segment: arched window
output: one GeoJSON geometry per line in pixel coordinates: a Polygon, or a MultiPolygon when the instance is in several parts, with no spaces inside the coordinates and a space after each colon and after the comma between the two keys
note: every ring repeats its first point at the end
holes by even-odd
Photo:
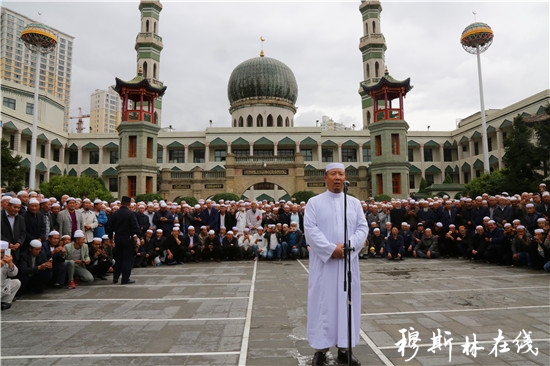
{"type": "Polygon", "coordinates": [[[157,65],[155,62],[153,65],[153,77],[154,79],[158,79],[157,74],[157,65]]]}
{"type": "Polygon", "coordinates": [[[157,34],[157,24],[155,21],[153,24],[153,33],[156,34],[157,34]]]}
{"type": "Polygon", "coordinates": [[[143,65],[143,77],[146,78],[148,77],[148,66],[147,62],[144,62],[143,65]]]}
{"type": "Polygon", "coordinates": [[[375,64],[375,77],[377,77],[378,79],[379,75],[379,64],[377,61],[375,64]]]}
{"type": "Polygon", "coordinates": [[[286,127],[290,127],[290,122],[288,117],[286,117],[285,124],[286,127]]]}
{"type": "Polygon", "coordinates": [[[238,127],[243,127],[243,120],[242,115],[240,118],[239,116],[238,127]]]}
{"type": "Polygon", "coordinates": [[[263,127],[263,117],[260,113],[257,117],[257,127],[263,127]]]}
{"type": "Polygon", "coordinates": [[[368,35],[369,34],[368,27],[368,23],[365,23],[365,31],[366,33],[364,34],[368,35]]]}
{"type": "Polygon", "coordinates": [[[149,20],[146,20],[145,28],[145,32],[148,33],[149,33],[149,20]]]}
{"type": "Polygon", "coordinates": [[[366,77],[369,78],[370,78],[370,66],[368,63],[366,66],[366,77]]]}
{"type": "Polygon", "coordinates": [[[247,127],[253,127],[253,118],[250,114],[247,118],[247,127]]]}
{"type": "Polygon", "coordinates": [[[370,111],[367,111],[366,119],[367,121],[367,125],[370,125],[371,121],[371,115],[370,111]]]}
{"type": "Polygon", "coordinates": [[[237,121],[235,118],[233,121],[233,127],[237,127],[237,121]]]}
{"type": "Polygon", "coordinates": [[[372,21],[372,24],[373,34],[376,34],[376,22],[374,21],[372,21]]]}
{"type": "Polygon", "coordinates": [[[283,127],[283,120],[281,116],[279,115],[277,119],[277,127],[283,127]]]}
{"type": "Polygon", "coordinates": [[[268,114],[267,121],[267,127],[273,127],[273,118],[271,114],[269,116],[268,114]]]}

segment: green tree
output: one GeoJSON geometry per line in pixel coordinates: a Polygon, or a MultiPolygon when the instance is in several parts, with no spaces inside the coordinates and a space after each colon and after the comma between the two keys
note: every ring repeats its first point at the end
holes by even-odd
{"type": "Polygon", "coordinates": [[[503,173],[506,177],[506,181],[503,187],[507,191],[517,192],[528,191],[535,191],[543,177],[537,172],[541,166],[541,161],[537,156],[535,146],[531,141],[533,134],[533,130],[526,125],[522,117],[519,114],[513,121],[512,131],[508,134],[504,141],[505,154],[502,159],[506,167],[503,173]]]}
{"type": "Polygon", "coordinates": [[[160,194],[156,193],[150,193],[146,194],[139,194],[134,197],[135,201],[138,202],[142,202],[140,201],[147,202],[151,202],[155,200],[159,201],[162,200],[163,200],[163,198],[160,194]]]}
{"type": "MultiPolygon", "coordinates": [[[[503,171],[498,170],[488,174],[484,174],[478,178],[474,179],[469,183],[464,186],[464,193],[474,197],[485,193],[493,195],[503,192],[506,188],[506,177],[503,171]]],[[[514,190],[510,190],[508,191],[518,192],[514,190]]]]}
{"type": "Polygon", "coordinates": [[[13,156],[7,140],[1,139],[1,146],[0,158],[1,162],[1,187],[7,191],[18,191],[24,186],[24,171],[20,166],[22,158],[18,155],[13,156]]]}
{"type": "Polygon", "coordinates": [[[449,184],[453,183],[453,180],[450,174],[448,172],[445,176],[445,178],[443,182],[443,184],[449,184]]]}
{"type": "Polygon", "coordinates": [[[308,200],[312,197],[316,195],[313,191],[298,191],[292,195],[293,202],[298,203],[302,202],[303,201],[307,203],[308,200]]]}
{"type": "Polygon", "coordinates": [[[180,203],[183,201],[184,201],[191,206],[197,205],[198,201],[195,197],[191,196],[180,196],[175,199],[174,202],[180,203]]]}
{"type": "Polygon", "coordinates": [[[238,195],[231,193],[219,193],[210,198],[215,202],[219,202],[219,200],[230,201],[239,201],[240,199],[238,195]]]}
{"type": "Polygon", "coordinates": [[[64,194],[75,197],[86,197],[92,199],[99,198],[106,201],[114,201],[115,199],[105,186],[102,180],[97,177],[83,176],[79,177],[73,176],[52,176],[49,182],[45,182],[40,185],[40,192],[44,194],[46,197],[51,196],[56,197],[59,201],[64,194]]]}
{"type": "Polygon", "coordinates": [[[389,202],[391,201],[391,197],[388,195],[383,194],[379,194],[375,196],[374,199],[377,202],[381,202],[386,201],[384,202],[389,202]]]}
{"type": "Polygon", "coordinates": [[[426,193],[427,183],[424,177],[422,177],[419,185],[419,189],[418,192],[421,193],[426,193]]]}

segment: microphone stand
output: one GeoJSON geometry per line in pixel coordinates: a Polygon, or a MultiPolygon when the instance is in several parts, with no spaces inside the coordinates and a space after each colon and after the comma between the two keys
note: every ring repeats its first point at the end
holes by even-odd
{"type": "Polygon", "coordinates": [[[351,245],[348,239],[347,226],[347,194],[349,185],[349,181],[345,181],[344,184],[344,244],[343,248],[344,250],[344,291],[347,291],[348,303],[347,311],[348,329],[348,366],[352,366],[352,343],[351,339],[352,335],[352,303],[351,284],[352,280],[351,265],[351,252],[355,250],[351,245]]]}

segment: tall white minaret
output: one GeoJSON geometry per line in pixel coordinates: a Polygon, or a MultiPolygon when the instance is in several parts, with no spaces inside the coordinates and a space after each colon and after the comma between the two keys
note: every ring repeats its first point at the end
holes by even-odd
{"type": "MultiPolygon", "coordinates": [[[[386,45],[384,36],[381,31],[380,22],[380,14],[382,10],[380,1],[376,0],[370,1],[362,1],[359,9],[362,15],[363,29],[363,36],[360,40],[359,48],[362,54],[364,80],[360,84],[368,86],[377,83],[384,74],[385,70],[385,55],[386,45]]],[[[361,96],[363,121],[363,129],[366,129],[369,124],[373,122],[373,102],[369,95],[364,92],[361,86],[358,91],[361,96]]]]}

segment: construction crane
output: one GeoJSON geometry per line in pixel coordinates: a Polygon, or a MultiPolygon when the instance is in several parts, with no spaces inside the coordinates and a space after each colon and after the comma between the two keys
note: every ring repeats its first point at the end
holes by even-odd
{"type": "Polygon", "coordinates": [[[83,129],[84,131],[83,123],[83,119],[85,118],[89,118],[90,116],[90,114],[86,114],[84,115],[83,116],[81,107],[78,108],[79,112],[79,114],[78,116],[68,117],[71,119],[78,119],[77,125],[76,129],[77,133],[82,133],[83,129]]]}

